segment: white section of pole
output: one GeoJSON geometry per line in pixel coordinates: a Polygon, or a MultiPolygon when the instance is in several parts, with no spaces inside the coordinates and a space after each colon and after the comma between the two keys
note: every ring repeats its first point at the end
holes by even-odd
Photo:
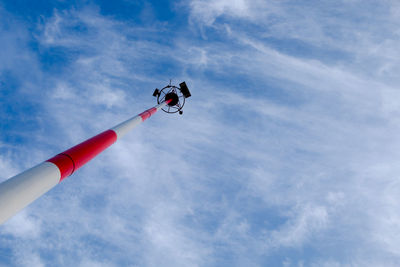
{"type": "Polygon", "coordinates": [[[0,184],[0,225],[9,218],[25,207],[59,183],[60,177],[61,176],[60,171],[55,164],[48,162],[44,162],[36,166],[7,180],[0,184]]]}
{"type": "Polygon", "coordinates": [[[139,116],[135,116],[123,122],[112,128],[110,129],[113,130],[117,135],[117,140],[124,136],[127,133],[142,122],[142,118],[139,116]]]}
{"type": "Polygon", "coordinates": [[[155,107],[157,110],[158,111],[163,108],[163,107],[167,105],[167,102],[165,101],[161,103],[155,106],[155,107]]]}
{"type": "MultiPolygon", "coordinates": [[[[117,139],[119,139],[122,137],[131,130],[138,125],[143,121],[141,116],[139,115],[137,115],[123,122],[112,128],[111,129],[111,130],[115,131],[117,135],[117,139]]],[[[168,103],[164,102],[154,107],[158,111],[168,103]]]]}

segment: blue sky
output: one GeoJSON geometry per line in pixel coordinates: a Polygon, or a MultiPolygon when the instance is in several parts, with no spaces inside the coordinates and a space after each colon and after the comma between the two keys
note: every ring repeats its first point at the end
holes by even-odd
{"type": "Polygon", "coordinates": [[[154,105],[153,90],[167,84],[171,78],[176,84],[185,79],[192,93],[181,116],[158,113],[80,170],[0,227],[0,266],[398,266],[400,262],[400,168],[398,162],[400,158],[399,50],[400,6],[396,1],[290,1],[245,0],[129,1],[0,1],[0,182],[154,105]]]}

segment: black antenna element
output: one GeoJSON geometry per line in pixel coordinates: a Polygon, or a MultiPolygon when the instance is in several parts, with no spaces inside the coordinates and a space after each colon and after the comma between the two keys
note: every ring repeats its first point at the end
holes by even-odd
{"type": "Polygon", "coordinates": [[[152,96],[157,97],[157,103],[159,104],[165,101],[171,100],[168,105],[162,108],[163,111],[167,113],[174,113],[178,112],[181,116],[183,112],[182,109],[185,103],[185,99],[190,97],[192,95],[191,94],[185,82],[180,83],[179,87],[172,85],[171,86],[171,81],[170,79],[170,84],[166,86],[160,90],[156,88],[152,96]]]}
{"type": "Polygon", "coordinates": [[[153,91],[153,96],[156,97],[159,95],[159,89],[156,88],[154,92],[153,91]]]}
{"type": "Polygon", "coordinates": [[[180,83],[180,89],[185,98],[189,98],[191,95],[191,94],[185,82],[181,82],[183,83],[180,83]]]}

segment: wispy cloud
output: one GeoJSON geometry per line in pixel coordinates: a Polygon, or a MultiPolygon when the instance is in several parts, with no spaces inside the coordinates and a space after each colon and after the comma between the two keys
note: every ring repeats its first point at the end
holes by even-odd
{"type": "MultiPolygon", "coordinates": [[[[49,264],[95,266],[146,265],[189,266],[216,265],[317,265],[321,266],[356,265],[395,265],[398,257],[397,163],[399,144],[396,140],[398,129],[397,79],[395,75],[397,46],[395,35],[383,35],[374,24],[396,28],[396,11],[392,2],[384,2],[371,20],[369,8],[359,1],[332,3],[325,5],[297,4],[292,1],[244,1],[191,1],[188,5],[190,26],[175,31],[165,23],[143,26],[101,15],[98,8],[91,6],[81,9],[55,10],[51,18],[44,18],[35,31],[36,51],[24,48],[33,64],[40,64],[36,75],[43,78],[20,78],[40,94],[40,112],[35,120],[41,127],[36,133],[35,154],[28,160],[33,164],[108,127],[147,107],[152,100],[150,91],[174,77],[187,80],[193,93],[182,117],[157,114],[99,157],[5,224],[0,230],[0,258],[13,263],[26,266],[25,259],[34,258],[37,266],[49,264]],[[56,68],[47,68],[46,53],[54,53],[61,61],[56,68]],[[197,26],[202,27],[202,37],[196,34],[197,26]],[[13,257],[2,256],[8,248],[13,257]],[[376,47],[387,47],[381,55],[376,47]],[[350,16],[351,10],[358,10],[356,17],[350,16]]],[[[15,166],[1,150],[0,167],[8,173],[25,166],[15,166]]],[[[18,31],[24,31],[25,25],[17,24],[18,31]]],[[[18,65],[9,67],[18,74],[18,65]]]]}

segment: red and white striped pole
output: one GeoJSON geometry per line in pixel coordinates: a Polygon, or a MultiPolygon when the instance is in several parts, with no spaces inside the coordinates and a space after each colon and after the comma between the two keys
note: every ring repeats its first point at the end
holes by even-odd
{"type": "Polygon", "coordinates": [[[136,126],[148,118],[156,112],[168,104],[172,100],[170,99],[133,117],[112,128],[97,135],[57,155],[40,164],[5,181],[0,184],[0,224],[1,224],[62,181],[115,142],[136,126]]]}

